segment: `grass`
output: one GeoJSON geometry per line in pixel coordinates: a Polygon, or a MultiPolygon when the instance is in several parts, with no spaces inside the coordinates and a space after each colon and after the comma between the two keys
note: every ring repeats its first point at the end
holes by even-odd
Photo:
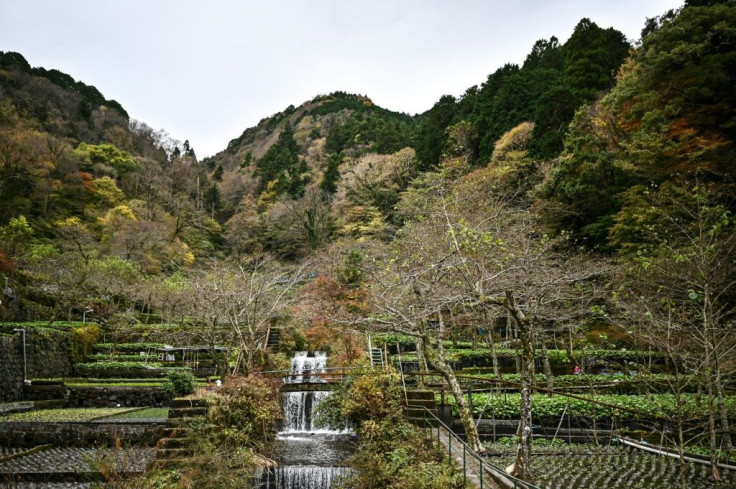
{"type": "Polygon", "coordinates": [[[154,380],[149,382],[135,382],[131,383],[121,382],[104,382],[86,383],[82,382],[74,383],[66,383],[65,385],[69,387],[80,388],[90,388],[117,387],[130,387],[134,388],[141,387],[161,387],[165,380],[159,381],[158,382],[154,380]]]}
{"type": "Polygon", "coordinates": [[[147,408],[141,410],[131,411],[104,418],[107,420],[136,419],[149,419],[167,418],[169,413],[169,408],[147,408]]]}
{"type": "MultiPolygon", "coordinates": [[[[87,378],[52,378],[48,379],[33,379],[32,383],[35,385],[46,385],[54,383],[60,383],[68,387],[81,388],[126,387],[160,387],[166,382],[167,378],[143,378],[121,379],[113,378],[109,379],[87,378]]],[[[206,379],[196,379],[197,386],[202,386],[207,385],[206,379]]]]}
{"type": "Polygon", "coordinates": [[[42,423],[65,422],[88,422],[98,418],[112,416],[121,414],[131,410],[131,408],[65,408],[61,409],[51,409],[14,413],[0,418],[0,422],[33,422],[42,423]]]}
{"type": "Polygon", "coordinates": [[[72,322],[64,321],[57,321],[50,323],[47,321],[37,321],[33,322],[0,322],[0,329],[13,329],[17,328],[38,329],[70,330],[79,327],[89,326],[96,323],[93,322],[87,322],[85,323],[77,321],[72,322]]]}

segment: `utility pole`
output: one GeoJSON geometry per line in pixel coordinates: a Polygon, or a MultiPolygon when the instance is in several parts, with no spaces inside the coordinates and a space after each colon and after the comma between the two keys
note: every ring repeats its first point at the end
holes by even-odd
{"type": "Polygon", "coordinates": [[[12,331],[16,333],[21,332],[22,334],[23,358],[23,383],[26,384],[28,383],[27,374],[27,366],[26,343],[26,328],[17,328],[12,331]]]}

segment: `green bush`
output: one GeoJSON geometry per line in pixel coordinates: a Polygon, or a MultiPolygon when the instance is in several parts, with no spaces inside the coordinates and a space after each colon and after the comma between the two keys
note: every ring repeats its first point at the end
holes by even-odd
{"type": "MultiPolygon", "coordinates": [[[[565,412],[570,415],[591,417],[600,420],[609,420],[614,417],[625,419],[647,419],[655,417],[675,417],[677,413],[676,399],[671,394],[629,395],[585,395],[586,399],[603,402],[609,405],[596,404],[582,399],[559,396],[549,397],[544,394],[532,394],[533,413],[535,417],[548,416],[559,417],[565,412]],[[636,414],[627,409],[637,410],[636,414]]],[[[475,417],[492,415],[497,419],[517,419],[520,415],[520,393],[506,394],[501,396],[488,393],[473,394],[473,412],[475,417]]],[[[693,419],[707,416],[707,406],[698,403],[696,395],[686,394],[682,396],[681,408],[685,417],[693,419]]],[[[731,412],[736,406],[736,397],[728,395],[725,399],[726,408],[731,412]]],[[[457,412],[453,397],[445,396],[445,402],[453,405],[453,412],[456,417],[457,412]]]]}
{"type": "Polygon", "coordinates": [[[113,343],[100,343],[95,346],[95,351],[100,352],[118,351],[123,352],[137,352],[156,349],[165,347],[164,343],[121,343],[117,344],[113,343]]]}
{"type": "Polygon", "coordinates": [[[196,380],[190,371],[175,371],[168,374],[167,378],[168,380],[162,385],[162,389],[167,393],[175,397],[185,396],[194,393],[196,384],[196,380]]]}
{"type": "Polygon", "coordinates": [[[101,334],[101,329],[97,324],[89,323],[74,328],[72,332],[72,358],[75,363],[81,363],[86,361],[88,356],[91,354],[95,345],[99,339],[101,334]]]}
{"type": "Polygon", "coordinates": [[[139,353],[115,353],[114,355],[110,353],[97,353],[86,358],[89,360],[96,362],[116,361],[121,362],[149,362],[158,360],[158,356],[155,354],[140,355],[139,353]]]}
{"type": "Polygon", "coordinates": [[[320,404],[320,408],[331,400],[338,405],[328,408],[332,412],[340,412],[343,416],[359,422],[357,430],[362,442],[349,463],[356,471],[340,486],[355,489],[366,489],[376,487],[402,489],[459,489],[465,487],[462,475],[446,457],[426,440],[422,430],[407,421],[402,405],[402,392],[399,375],[392,374],[373,376],[367,375],[351,378],[320,404]]]}
{"type": "Polygon", "coordinates": [[[274,428],[275,424],[282,416],[280,389],[280,380],[254,376],[247,377],[229,377],[222,389],[218,390],[219,395],[213,408],[210,413],[210,418],[216,428],[211,434],[217,442],[225,445],[244,446],[257,450],[264,450],[268,442],[273,439],[275,432],[274,428]]]}
{"type": "Polygon", "coordinates": [[[140,361],[99,361],[101,362],[82,363],[75,365],[77,372],[82,373],[86,373],[91,371],[114,370],[131,370],[148,368],[153,367],[160,367],[160,364],[140,361]]]}
{"type": "Polygon", "coordinates": [[[76,328],[89,326],[96,323],[71,322],[63,321],[58,322],[40,321],[34,321],[32,322],[0,322],[0,330],[11,330],[16,328],[37,329],[47,329],[67,331],[76,328]]]}

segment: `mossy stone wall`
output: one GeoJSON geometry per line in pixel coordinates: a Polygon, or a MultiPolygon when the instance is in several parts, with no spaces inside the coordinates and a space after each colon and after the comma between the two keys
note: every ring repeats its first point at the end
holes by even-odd
{"type": "MultiPolygon", "coordinates": [[[[27,378],[61,378],[70,376],[72,371],[72,336],[70,332],[38,328],[26,328],[26,356],[27,378]]],[[[22,399],[23,385],[23,346],[22,333],[16,333],[9,336],[0,336],[0,395],[0,402],[18,401],[22,399]]]]}

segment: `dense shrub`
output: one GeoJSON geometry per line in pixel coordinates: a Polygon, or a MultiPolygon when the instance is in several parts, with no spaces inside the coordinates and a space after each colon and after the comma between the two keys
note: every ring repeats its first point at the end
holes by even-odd
{"type": "Polygon", "coordinates": [[[196,384],[196,380],[190,371],[183,370],[179,371],[170,372],[167,377],[167,381],[162,385],[162,389],[167,393],[173,396],[178,397],[188,395],[194,393],[196,384]]]}
{"type": "MultiPolygon", "coordinates": [[[[560,396],[549,397],[544,394],[533,394],[532,399],[534,417],[546,416],[559,417],[566,412],[570,415],[591,417],[600,420],[609,420],[614,417],[626,419],[649,419],[659,417],[675,417],[678,411],[675,397],[669,394],[651,394],[647,396],[629,395],[586,395],[585,397],[608,405],[596,404],[585,400],[560,396]]],[[[497,419],[517,419],[520,415],[520,393],[497,395],[486,393],[473,394],[473,411],[475,417],[492,415],[497,419]]],[[[707,406],[703,403],[698,403],[697,395],[683,394],[681,401],[681,409],[685,417],[693,419],[707,416],[707,406]]],[[[732,412],[736,404],[736,397],[728,396],[724,401],[728,410],[732,412]]],[[[448,396],[444,401],[453,404],[453,414],[457,416],[454,399],[448,396]]]]}
{"type": "Polygon", "coordinates": [[[349,463],[356,471],[340,486],[352,489],[385,488],[420,489],[451,489],[464,487],[462,476],[440,451],[436,450],[420,429],[407,421],[403,408],[403,397],[398,375],[392,373],[385,375],[364,375],[350,378],[320,404],[321,417],[341,416],[354,422],[362,441],[349,463]]]}
{"type": "Polygon", "coordinates": [[[95,345],[99,339],[101,334],[101,328],[96,324],[92,323],[88,323],[81,326],[75,327],[72,332],[72,349],[73,361],[76,363],[81,363],[87,360],[87,358],[92,352],[95,345]]]}
{"type": "Polygon", "coordinates": [[[121,352],[137,352],[158,349],[166,346],[162,343],[121,343],[117,344],[113,343],[100,343],[95,346],[95,351],[100,352],[120,351],[121,352]]]}
{"type": "Polygon", "coordinates": [[[156,367],[160,367],[160,364],[140,361],[100,361],[102,362],[82,363],[75,365],[76,371],[81,374],[85,374],[91,372],[96,372],[109,370],[113,371],[122,370],[132,370],[156,367]]]}
{"type": "Polygon", "coordinates": [[[247,377],[228,377],[223,388],[219,390],[218,394],[210,411],[210,421],[218,428],[212,432],[212,436],[221,444],[229,446],[246,446],[254,449],[259,452],[265,450],[267,444],[273,439],[275,431],[274,427],[277,421],[281,419],[282,415],[280,399],[280,380],[253,376],[247,377]]]}

